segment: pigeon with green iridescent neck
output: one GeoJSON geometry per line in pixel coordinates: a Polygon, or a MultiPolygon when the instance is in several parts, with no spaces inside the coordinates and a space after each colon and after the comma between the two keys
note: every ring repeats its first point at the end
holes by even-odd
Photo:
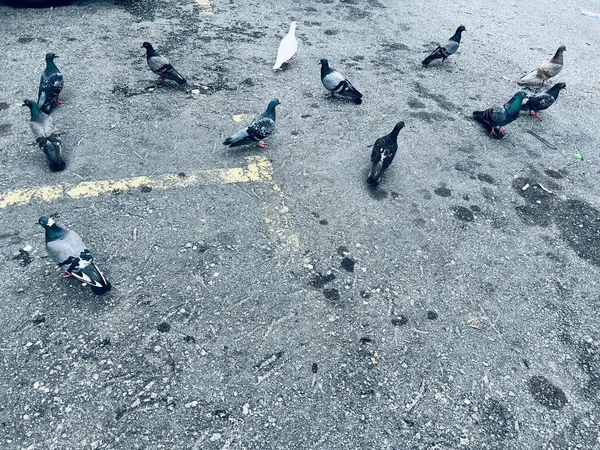
{"type": "Polygon", "coordinates": [[[447,43],[442,46],[438,46],[424,61],[423,59],[422,65],[427,66],[433,61],[437,59],[442,59],[441,64],[442,66],[446,66],[445,61],[453,61],[450,57],[452,55],[458,50],[460,44],[462,32],[466,31],[465,27],[461,25],[457,29],[454,35],[449,39],[447,43]]]}
{"type": "Polygon", "coordinates": [[[523,101],[526,97],[527,93],[523,91],[517,91],[508,102],[501,107],[493,107],[483,111],[474,111],[473,114],[474,118],[486,127],[490,128],[492,136],[504,136],[505,132],[502,127],[514,121],[519,115],[523,101]]]}
{"type": "Polygon", "coordinates": [[[263,148],[267,145],[263,140],[265,139],[275,132],[276,128],[276,114],[275,109],[280,103],[278,99],[274,98],[269,103],[265,112],[255,118],[248,127],[239,131],[225,140],[222,144],[230,147],[234,147],[246,145],[258,142],[257,146],[263,148]]]}
{"type": "Polygon", "coordinates": [[[72,277],[90,286],[92,292],[98,295],[102,295],[111,289],[111,284],[106,278],[93,261],[93,256],[77,233],[59,226],[52,218],[44,216],[37,221],[45,229],[46,248],[49,256],[59,267],[64,273],[65,278],[72,277]]]}
{"type": "Polygon", "coordinates": [[[41,76],[38,93],[38,104],[41,110],[49,115],[53,107],[57,104],[64,104],[65,102],[58,99],[59,95],[63,88],[64,84],[64,80],[62,74],[55,64],[54,59],[59,57],[53,53],[47,53],[45,57],[46,63],[46,67],[41,76]]]}
{"type": "Polygon", "coordinates": [[[30,128],[39,147],[43,151],[47,158],[51,171],[56,172],[64,170],[66,166],[63,155],[62,147],[62,143],[60,139],[60,135],[56,132],[53,126],[51,117],[40,110],[39,105],[33,100],[25,99],[23,105],[29,107],[31,115],[30,122],[30,128]]]}

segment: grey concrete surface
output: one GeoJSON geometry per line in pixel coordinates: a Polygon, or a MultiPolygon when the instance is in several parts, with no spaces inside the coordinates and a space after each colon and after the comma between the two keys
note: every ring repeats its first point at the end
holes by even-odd
{"type": "Polygon", "coordinates": [[[0,446],[5,449],[598,449],[600,413],[599,244],[597,70],[600,20],[580,15],[580,8],[593,8],[594,2],[461,2],[369,0],[288,1],[214,0],[213,15],[204,15],[193,1],[140,0],[86,1],[57,9],[0,9],[3,75],[0,79],[0,192],[44,185],[245,166],[244,156],[264,154],[272,161],[279,196],[269,184],[233,184],[124,194],[8,207],[0,210],[0,446]],[[470,116],[472,111],[503,103],[517,90],[516,78],[549,58],[559,45],[566,44],[565,67],[557,79],[568,87],[540,122],[525,116],[507,127],[507,138],[493,141],[470,116]],[[52,115],[63,135],[69,169],[53,175],[31,140],[23,98],[35,96],[45,52],[54,51],[65,78],[65,101],[52,115]],[[102,298],[59,276],[46,256],[38,216],[52,213],[82,236],[113,283],[113,291],[102,298]],[[265,149],[224,150],[220,141],[239,127],[231,115],[261,113],[270,98],[279,97],[278,130],[265,149]],[[375,193],[366,187],[371,143],[404,119],[397,157],[375,193]],[[317,61],[324,56],[364,94],[363,105],[323,100],[317,61]],[[151,41],[191,83],[188,89],[164,85],[152,91],[156,77],[146,68],[142,41],[151,41]],[[433,45],[448,38],[459,24],[467,26],[461,48],[448,68],[419,65],[433,45]],[[290,68],[278,74],[271,70],[277,47],[291,20],[298,20],[299,55],[290,68]],[[298,237],[298,248],[274,232],[269,211],[284,209],[287,232],[298,237]],[[34,246],[29,263],[13,255],[26,245],[34,246]],[[527,132],[532,131],[554,146],[550,148],[527,132]]]}

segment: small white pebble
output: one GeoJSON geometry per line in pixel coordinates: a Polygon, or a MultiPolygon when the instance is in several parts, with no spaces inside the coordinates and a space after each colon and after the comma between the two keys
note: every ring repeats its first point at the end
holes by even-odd
{"type": "Polygon", "coordinates": [[[215,433],[210,437],[210,441],[215,442],[213,441],[217,441],[221,439],[221,434],[219,433],[215,433]]]}

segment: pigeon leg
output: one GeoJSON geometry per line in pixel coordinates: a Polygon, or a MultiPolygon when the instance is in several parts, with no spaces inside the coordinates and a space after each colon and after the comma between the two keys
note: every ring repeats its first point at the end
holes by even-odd
{"type": "Polygon", "coordinates": [[[62,105],[66,103],[66,101],[65,100],[61,100],[57,99],[56,103],[59,105],[62,105]]]}
{"type": "Polygon", "coordinates": [[[445,67],[448,65],[445,63],[446,59],[447,58],[443,58],[441,62],[441,66],[445,67]]]}
{"type": "Polygon", "coordinates": [[[543,80],[541,84],[543,87],[549,86],[548,85],[549,83],[545,80],[543,80]]]}
{"type": "Polygon", "coordinates": [[[323,97],[325,99],[331,98],[333,95],[333,93],[326,93],[328,94],[324,94],[323,97]]]}
{"type": "Polygon", "coordinates": [[[540,120],[542,120],[542,116],[538,113],[537,113],[533,110],[529,112],[529,115],[536,118],[540,120]]]}
{"type": "Polygon", "coordinates": [[[445,61],[452,62],[452,58],[450,57],[449,57],[445,59],[447,60],[445,61]]]}
{"type": "Polygon", "coordinates": [[[266,147],[266,143],[265,142],[261,140],[257,145],[257,147],[261,148],[265,148],[266,147]]]}
{"type": "Polygon", "coordinates": [[[164,76],[163,78],[162,76],[158,78],[157,83],[161,83],[164,82],[165,78],[164,80],[164,76]]]}
{"type": "Polygon", "coordinates": [[[499,133],[501,136],[505,136],[506,134],[505,130],[502,128],[499,129],[499,133]]]}
{"type": "Polygon", "coordinates": [[[66,272],[63,276],[63,278],[67,278],[71,276],[72,274],[70,272],[66,272]]]}
{"type": "Polygon", "coordinates": [[[291,63],[294,59],[295,57],[294,56],[292,57],[286,61],[286,64],[291,64],[291,63]]]}

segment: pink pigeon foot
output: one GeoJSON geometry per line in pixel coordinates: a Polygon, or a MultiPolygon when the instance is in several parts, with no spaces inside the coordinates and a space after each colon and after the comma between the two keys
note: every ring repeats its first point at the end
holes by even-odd
{"type": "Polygon", "coordinates": [[[539,114],[533,111],[531,111],[530,110],[529,115],[536,118],[540,120],[542,120],[542,116],[539,114]]]}
{"type": "Polygon", "coordinates": [[[62,105],[66,103],[66,101],[64,100],[57,100],[57,104],[60,105],[62,105]]]}
{"type": "Polygon", "coordinates": [[[261,148],[265,148],[266,147],[266,143],[264,141],[260,141],[257,145],[257,147],[261,148]]]}

